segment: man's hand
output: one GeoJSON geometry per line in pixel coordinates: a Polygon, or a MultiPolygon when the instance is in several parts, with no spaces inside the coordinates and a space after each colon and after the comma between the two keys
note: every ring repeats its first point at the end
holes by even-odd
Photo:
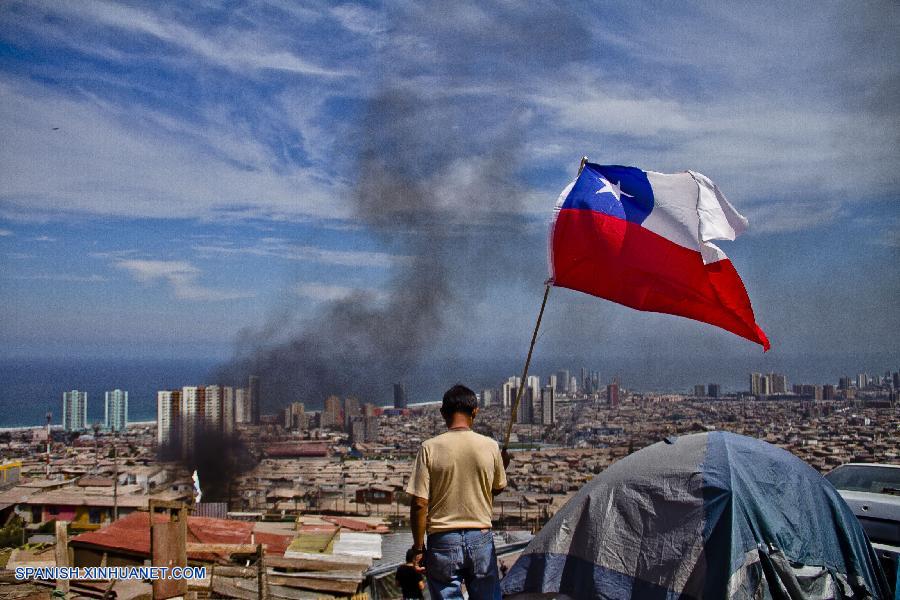
{"type": "Polygon", "coordinates": [[[511,456],[507,448],[503,448],[501,452],[501,456],[503,464],[505,470],[507,469],[511,461],[511,456]]]}
{"type": "Polygon", "coordinates": [[[425,540],[427,515],[428,511],[428,499],[415,496],[412,496],[410,506],[410,525],[413,537],[413,546],[408,552],[416,552],[417,554],[411,562],[416,566],[416,570],[420,572],[424,572],[425,568],[422,562],[425,540]]]}
{"type": "Polygon", "coordinates": [[[423,562],[424,552],[424,548],[417,548],[414,546],[407,551],[407,562],[411,562],[418,573],[425,573],[425,567],[423,562]]]}

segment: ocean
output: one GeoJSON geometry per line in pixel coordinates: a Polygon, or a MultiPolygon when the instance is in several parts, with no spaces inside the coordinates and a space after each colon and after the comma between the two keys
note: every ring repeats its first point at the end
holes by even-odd
{"type": "Polygon", "coordinates": [[[52,424],[62,424],[62,392],[75,389],[88,392],[87,412],[88,423],[104,422],[104,392],[118,388],[129,392],[129,421],[156,420],[156,391],[209,383],[207,379],[219,362],[199,360],[119,360],[78,358],[74,359],[0,359],[0,389],[4,390],[0,404],[0,427],[13,427],[43,425],[47,411],[52,412],[52,424]]]}
{"type": "MultiPolygon", "coordinates": [[[[74,389],[88,392],[88,422],[102,422],[104,418],[104,391],[120,388],[129,391],[129,421],[156,420],[156,394],[159,390],[218,383],[212,379],[221,362],[213,360],[183,359],[122,360],[73,358],[69,359],[0,359],[0,428],[44,425],[47,410],[53,413],[53,424],[61,424],[62,392],[74,389]]],[[[900,360],[893,353],[869,353],[861,355],[820,354],[816,353],[788,356],[760,353],[744,357],[712,356],[703,357],[687,356],[656,361],[651,357],[608,358],[604,360],[581,361],[573,357],[536,357],[530,373],[545,378],[558,369],[567,368],[577,377],[582,366],[599,372],[604,384],[618,376],[622,386],[629,390],[690,393],[695,384],[719,383],[726,394],[749,389],[748,374],[753,371],[785,373],[789,383],[837,383],[839,377],[864,372],[880,376],[886,369],[897,371],[900,360]]],[[[510,375],[521,375],[522,359],[508,358],[500,359],[445,359],[415,368],[404,381],[410,403],[439,401],[444,390],[460,381],[478,391],[486,387],[499,387],[510,375]]],[[[382,397],[359,399],[379,405],[391,404],[393,381],[384,380],[382,397]]],[[[264,380],[262,384],[263,411],[271,412],[278,408],[273,397],[267,403],[264,380]]],[[[325,398],[303,399],[308,410],[320,410],[325,398]]]]}

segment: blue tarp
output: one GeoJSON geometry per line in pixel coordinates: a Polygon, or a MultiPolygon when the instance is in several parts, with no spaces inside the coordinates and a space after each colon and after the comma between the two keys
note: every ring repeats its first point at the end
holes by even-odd
{"type": "Polygon", "coordinates": [[[577,598],[625,599],[630,598],[887,598],[889,589],[876,556],[854,514],[833,487],[819,473],[797,457],[763,441],[720,431],[684,436],[657,443],[615,463],[580,490],[540,531],[503,580],[503,593],[555,593],[577,598]]]}

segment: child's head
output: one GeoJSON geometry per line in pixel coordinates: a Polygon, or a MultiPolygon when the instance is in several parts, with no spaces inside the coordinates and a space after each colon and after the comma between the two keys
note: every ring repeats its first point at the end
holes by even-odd
{"type": "Polygon", "coordinates": [[[416,558],[421,552],[411,548],[406,551],[406,563],[410,563],[414,562],[416,558]]]}

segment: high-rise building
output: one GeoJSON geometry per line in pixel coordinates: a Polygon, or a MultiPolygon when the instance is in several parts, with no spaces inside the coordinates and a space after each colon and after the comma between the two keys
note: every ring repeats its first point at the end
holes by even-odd
{"type": "Polygon", "coordinates": [[[87,427],[87,421],[86,417],[87,409],[87,392],[83,392],[76,390],[63,393],[63,401],[62,424],[65,431],[84,431],[87,427]]]}
{"type": "Polygon", "coordinates": [[[617,382],[615,382],[607,385],[607,402],[610,408],[619,406],[619,386],[617,382]]]}
{"type": "Polygon", "coordinates": [[[488,407],[493,405],[497,403],[497,391],[494,389],[489,388],[482,390],[480,397],[480,406],[484,407],[488,407]]]}
{"type": "Polygon", "coordinates": [[[352,418],[350,424],[349,431],[352,443],[358,443],[377,442],[379,431],[378,422],[378,418],[373,416],[371,417],[357,416],[352,418]]]}
{"type": "Polygon", "coordinates": [[[774,394],[782,394],[787,393],[788,385],[786,376],[781,374],[771,373],[764,375],[760,373],[751,373],[750,378],[750,393],[755,396],[759,397],[774,394]]]}
{"type": "Polygon", "coordinates": [[[339,429],[343,424],[340,398],[333,395],[326,398],[321,415],[320,424],[322,428],[339,429]]]}
{"type": "Polygon", "coordinates": [[[393,386],[393,390],[394,408],[400,409],[404,409],[408,407],[408,401],[404,385],[401,383],[395,383],[393,386]]]}
{"type": "Polygon", "coordinates": [[[257,425],[260,423],[261,398],[260,381],[259,376],[251,375],[250,374],[248,384],[250,411],[250,423],[257,425]]]}
{"type": "Polygon", "coordinates": [[[181,390],[172,390],[170,391],[159,391],[157,395],[157,442],[159,447],[181,448],[181,428],[182,424],[181,409],[181,390]]]}
{"type": "Polygon", "coordinates": [[[555,423],[555,389],[553,385],[548,385],[541,388],[540,403],[540,422],[544,425],[550,425],[555,423]]]}
{"type": "Polygon", "coordinates": [[[529,386],[523,390],[517,413],[517,422],[521,424],[530,424],[535,422],[535,404],[537,399],[534,393],[534,388],[529,386]]]}
{"type": "Polygon", "coordinates": [[[507,382],[502,385],[502,405],[504,410],[511,408],[515,401],[517,391],[521,383],[521,378],[514,376],[508,378],[507,382]]]}
{"type": "Polygon", "coordinates": [[[836,397],[836,393],[835,386],[831,384],[825,384],[822,388],[822,394],[823,400],[834,400],[836,397]]]}
{"type": "Polygon", "coordinates": [[[823,389],[821,385],[807,384],[793,384],[792,389],[793,393],[801,398],[813,400],[823,400],[823,389]]]}
{"type": "Polygon", "coordinates": [[[343,413],[344,423],[343,430],[349,433],[351,430],[352,419],[361,415],[361,407],[359,401],[354,397],[345,397],[343,404],[343,413]]]}
{"type": "Polygon", "coordinates": [[[762,394],[762,387],[763,375],[760,373],[754,373],[756,372],[750,374],[750,395],[758,396],[762,394]]]}
{"type": "Polygon", "coordinates": [[[844,376],[839,379],[839,384],[838,388],[841,390],[846,390],[850,389],[851,385],[851,378],[848,376],[844,376]]]}
{"type": "Polygon", "coordinates": [[[694,386],[694,390],[693,395],[696,397],[706,397],[707,393],[706,392],[706,386],[703,384],[698,384],[694,386]]]}
{"type": "Polygon", "coordinates": [[[181,391],[181,454],[182,458],[189,456],[193,451],[197,435],[203,423],[205,404],[205,388],[201,386],[184,386],[181,391]]]}
{"type": "Polygon", "coordinates": [[[892,375],[892,380],[893,388],[896,389],[900,389],[900,372],[894,372],[892,375]]]}
{"type": "Polygon", "coordinates": [[[202,418],[202,427],[207,431],[221,432],[222,428],[222,408],[224,393],[222,386],[216,385],[211,385],[204,388],[203,405],[201,410],[202,418]]]}
{"type": "Polygon", "coordinates": [[[769,393],[774,394],[783,394],[787,393],[788,387],[787,375],[775,373],[770,373],[766,376],[769,381],[769,393]]]}
{"type": "Polygon", "coordinates": [[[591,378],[592,392],[596,393],[600,392],[601,388],[600,380],[601,381],[600,375],[598,371],[591,371],[591,378]]]}
{"type": "Polygon", "coordinates": [[[248,388],[239,388],[234,391],[235,423],[251,423],[251,418],[250,396],[248,388]]]}
{"type": "Polygon", "coordinates": [[[708,388],[707,393],[708,397],[717,399],[721,397],[721,386],[716,383],[711,383],[707,386],[708,388]]]}
{"type": "Polygon", "coordinates": [[[105,418],[104,423],[107,430],[119,432],[125,430],[128,422],[128,392],[120,389],[105,392],[105,418]]]}
{"type": "Polygon", "coordinates": [[[284,425],[285,429],[294,430],[302,430],[306,428],[306,417],[304,404],[300,402],[294,402],[284,408],[284,425]]]}
{"type": "Polygon", "coordinates": [[[226,385],[223,390],[221,410],[222,418],[222,430],[225,434],[229,435],[234,432],[236,420],[236,410],[234,388],[226,385]]]}
{"type": "Polygon", "coordinates": [[[869,383],[869,377],[867,373],[861,373],[857,375],[856,384],[857,388],[861,390],[867,387],[869,383]]]}
{"type": "Polygon", "coordinates": [[[568,393],[573,395],[579,393],[580,387],[578,383],[577,379],[573,374],[570,378],[568,389],[568,393]]]}
{"type": "Polygon", "coordinates": [[[558,370],[556,374],[557,380],[557,386],[556,390],[558,394],[567,394],[569,391],[570,378],[569,371],[565,369],[561,370],[558,370]]]}
{"type": "Polygon", "coordinates": [[[549,385],[553,386],[554,390],[558,393],[559,388],[558,383],[558,378],[556,373],[552,374],[548,377],[548,379],[549,385]]]}

